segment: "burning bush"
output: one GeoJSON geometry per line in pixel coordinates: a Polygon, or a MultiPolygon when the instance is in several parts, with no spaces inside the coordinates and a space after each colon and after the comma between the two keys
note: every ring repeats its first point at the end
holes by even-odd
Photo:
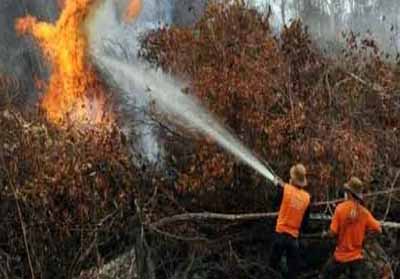
{"type": "Polygon", "coordinates": [[[78,0],[76,1],[66,1],[63,9],[58,21],[54,24],[42,22],[31,16],[18,19],[16,26],[17,31],[23,34],[30,33],[37,39],[42,49],[45,56],[50,62],[52,69],[52,73],[46,93],[41,104],[49,120],[54,123],[61,124],[72,121],[80,124],[84,123],[95,124],[107,124],[112,123],[113,119],[108,101],[104,84],[98,77],[93,67],[89,62],[88,55],[89,48],[84,25],[92,8],[95,4],[96,0],[78,0]]]}
{"type": "MultiPolygon", "coordinates": [[[[0,271],[4,276],[21,277],[67,278],[77,274],[82,266],[100,264],[101,260],[116,254],[109,247],[121,247],[114,241],[123,234],[128,241],[126,231],[135,209],[132,205],[136,195],[136,185],[139,178],[131,162],[128,147],[115,124],[115,116],[111,109],[106,87],[91,64],[88,57],[88,44],[84,27],[85,22],[96,1],[92,0],[62,1],[63,9],[57,22],[53,24],[39,21],[31,16],[16,20],[16,30],[22,34],[31,33],[37,40],[51,66],[51,76],[40,106],[40,112],[44,112],[47,121],[36,115],[23,116],[10,106],[10,102],[1,106],[0,117],[0,179],[1,212],[6,213],[0,231],[1,243],[7,243],[0,250],[0,271]]],[[[0,91],[9,89],[1,86],[0,91]]]]}
{"type": "MultiPolygon", "coordinates": [[[[61,130],[36,117],[23,117],[17,112],[2,107],[0,115],[0,178],[1,210],[7,213],[0,230],[0,253],[7,263],[0,262],[0,272],[25,277],[32,273],[40,277],[73,277],[83,267],[100,264],[127,242],[136,244],[136,265],[141,278],[226,278],[277,277],[267,266],[269,236],[272,231],[271,213],[242,215],[237,214],[273,210],[273,193],[262,178],[217,147],[211,139],[191,139],[182,131],[161,131],[169,152],[170,177],[154,177],[131,166],[128,149],[118,129],[110,125],[108,130],[93,128],[85,130],[63,126],[61,130]],[[208,211],[232,214],[222,216],[208,211]],[[201,215],[191,215],[192,212],[206,212],[201,215]]],[[[315,47],[299,20],[284,28],[279,39],[273,35],[266,17],[236,1],[236,5],[210,4],[203,18],[192,28],[173,27],[159,30],[149,35],[143,43],[143,56],[168,71],[191,80],[190,89],[248,146],[268,162],[285,179],[290,166],[295,162],[302,161],[309,170],[310,189],[317,203],[337,197],[342,183],[351,175],[358,175],[374,189],[385,190],[397,183],[399,163],[400,124],[398,68],[382,60],[377,54],[373,43],[365,41],[363,47],[374,51],[359,52],[350,36],[351,51],[345,51],[336,58],[326,57],[315,47]]],[[[66,1],[63,14],[55,25],[40,22],[29,16],[16,24],[21,32],[31,32],[40,42],[53,67],[53,73],[42,105],[50,122],[58,124],[71,116],[91,116],[90,111],[82,103],[100,101],[101,115],[104,111],[104,87],[87,59],[86,40],[81,28],[93,0],[66,1]],[[63,37],[68,38],[66,49],[59,46],[63,37]]],[[[308,253],[303,258],[309,261],[308,272],[315,273],[329,253],[330,243],[307,241],[308,253]]],[[[371,204],[382,217],[398,220],[397,207],[386,207],[381,200],[371,204]]],[[[128,17],[136,15],[141,8],[141,1],[132,1],[128,17]]],[[[387,251],[396,260],[396,248],[387,251]]],[[[322,224],[316,223],[313,229],[320,230],[322,224]]],[[[397,239],[392,237],[392,247],[396,247],[397,239]]]]}

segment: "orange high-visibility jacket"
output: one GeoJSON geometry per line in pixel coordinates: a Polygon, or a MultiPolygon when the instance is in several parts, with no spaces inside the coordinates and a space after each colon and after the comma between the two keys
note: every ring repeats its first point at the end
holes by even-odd
{"type": "Polygon", "coordinates": [[[289,184],[284,184],[283,195],[276,226],[276,233],[286,233],[296,238],[298,238],[301,225],[306,211],[310,204],[310,196],[307,192],[302,189],[296,187],[289,184]]]}
{"type": "Polygon", "coordinates": [[[352,200],[348,200],[338,205],[333,216],[330,228],[333,233],[337,235],[337,246],[334,255],[336,261],[343,263],[361,259],[363,258],[362,249],[365,233],[368,230],[379,232],[381,231],[381,225],[372,215],[368,210],[360,204],[352,200]]]}

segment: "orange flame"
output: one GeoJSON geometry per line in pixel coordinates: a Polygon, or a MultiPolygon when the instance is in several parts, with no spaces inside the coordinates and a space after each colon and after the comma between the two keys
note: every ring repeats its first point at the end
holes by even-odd
{"type": "Polygon", "coordinates": [[[124,18],[125,22],[129,22],[136,18],[140,13],[142,9],[142,1],[140,0],[131,0],[129,4],[125,13],[124,18]]]}
{"type": "Polygon", "coordinates": [[[17,20],[16,25],[17,31],[23,34],[30,33],[38,40],[44,54],[51,64],[51,75],[47,91],[41,103],[42,107],[45,111],[49,121],[59,124],[69,121],[93,124],[98,124],[108,120],[111,114],[107,109],[107,105],[104,86],[101,81],[97,78],[96,73],[92,66],[88,62],[88,56],[87,54],[88,44],[84,29],[84,25],[85,21],[89,15],[91,7],[98,0],[65,0],[64,3],[64,8],[58,20],[55,24],[44,22],[39,22],[36,18],[29,16],[17,20]]]}

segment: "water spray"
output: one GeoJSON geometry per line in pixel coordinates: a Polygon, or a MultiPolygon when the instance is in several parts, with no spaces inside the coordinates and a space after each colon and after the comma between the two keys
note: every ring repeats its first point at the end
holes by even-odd
{"type": "Polygon", "coordinates": [[[197,99],[192,96],[182,93],[181,90],[185,85],[175,80],[161,71],[146,67],[144,63],[139,63],[132,65],[124,63],[106,55],[96,56],[96,59],[122,89],[129,92],[129,88],[127,81],[134,83],[135,87],[140,87],[148,92],[161,110],[174,116],[185,122],[185,124],[201,132],[205,135],[211,137],[222,147],[258,172],[271,182],[275,182],[277,178],[269,168],[265,165],[247,148],[235,137],[228,131],[201,105],[197,99]]]}
{"type": "MultiPolygon", "coordinates": [[[[157,7],[158,1],[150,1],[130,0],[132,10],[135,17],[138,11],[142,11],[132,27],[136,27],[135,31],[127,33],[124,26],[115,17],[113,6],[114,1],[105,1],[98,8],[89,25],[89,38],[93,59],[104,72],[115,81],[118,87],[122,89],[126,103],[135,103],[134,100],[151,99],[155,101],[157,108],[183,122],[189,128],[194,128],[205,135],[213,138],[218,144],[245,163],[257,171],[270,181],[275,181],[277,176],[247,148],[234,136],[221,125],[201,104],[195,97],[181,93],[181,88],[185,87],[184,83],[180,82],[163,72],[150,67],[146,62],[138,59],[128,59],[124,56],[118,55],[118,51],[111,51],[103,43],[109,39],[116,40],[116,44],[107,44],[113,50],[119,45],[119,39],[132,38],[126,42],[120,42],[132,52],[139,50],[138,36],[132,36],[132,32],[138,34],[149,29],[158,28],[152,23],[165,20],[159,20],[153,10],[157,7]]],[[[170,15],[169,10],[170,0],[162,3],[166,13],[170,15]]]]}

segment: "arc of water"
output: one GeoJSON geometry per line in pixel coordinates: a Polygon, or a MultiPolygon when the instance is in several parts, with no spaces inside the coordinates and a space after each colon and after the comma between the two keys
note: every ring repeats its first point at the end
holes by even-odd
{"type": "Polygon", "coordinates": [[[219,145],[257,171],[270,181],[274,182],[276,177],[262,162],[255,157],[253,153],[249,150],[235,137],[216,121],[207,110],[203,108],[195,98],[181,92],[182,85],[162,72],[151,69],[147,69],[143,63],[132,65],[127,64],[104,55],[96,58],[102,65],[108,69],[116,82],[122,86],[126,83],[126,79],[145,89],[150,87],[149,93],[159,106],[164,111],[178,117],[204,134],[213,138],[219,145]]]}

